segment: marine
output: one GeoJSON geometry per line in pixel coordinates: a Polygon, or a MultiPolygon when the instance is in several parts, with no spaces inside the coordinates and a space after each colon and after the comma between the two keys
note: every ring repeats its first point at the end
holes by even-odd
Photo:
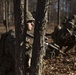
{"type": "MultiPolygon", "coordinates": [[[[28,70],[29,69],[31,65],[29,64],[31,64],[32,52],[32,44],[30,42],[31,40],[27,35],[26,40],[26,48],[25,57],[25,61],[27,69],[28,70]],[[26,63],[26,61],[27,61],[27,62],[26,63]]],[[[32,31],[34,24],[34,22],[35,20],[30,12],[26,12],[26,18],[27,30],[28,28],[27,32],[28,34],[31,30],[32,31]]]]}

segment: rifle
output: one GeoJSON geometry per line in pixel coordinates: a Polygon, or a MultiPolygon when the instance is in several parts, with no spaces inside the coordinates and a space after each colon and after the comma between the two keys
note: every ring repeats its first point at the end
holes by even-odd
{"type": "Polygon", "coordinates": [[[44,43],[48,46],[51,47],[56,50],[60,52],[60,53],[65,55],[65,53],[64,52],[60,50],[60,48],[57,44],[51,43],[44,43]]]}
{"type": "MultiPolygon", "coordinates": [[[[54,43],[51,43],[45,42],[45,45],[48,46],[49,46],[54,49],[58,51],[62,54],[66,54],[61,51],[59,46],[54,43]]],[[[34,35],[27,32],[27,36],[32,37],[30,38],[34,38],[34,35]]],[[[46,37],[45,35],[45,39],[49,39],[46,37]]]]}

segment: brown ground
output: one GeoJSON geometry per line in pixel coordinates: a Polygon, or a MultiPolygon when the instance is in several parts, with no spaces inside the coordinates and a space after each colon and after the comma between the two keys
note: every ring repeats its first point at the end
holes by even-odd
{"type": "Polygon", "coordinates": [[[43,75],[76,75],[76,53],[72,54],[69,54],[68,57],[64,58],[60,55],[58,57],[51,59],[44,60],[44,66],[45,64],[43,71],[43,75]]]}
{"type": "MultiPolygon", "coordinates": [[[[73,49],[72,49],[68,52],[66,57],[63,57],[62,53],[61,55],[60,53],[58,57],[54,57],[52,60],[51,58],[44,60],[44,66],[43,71],[43,75],[76,75],[76,51],[74,47],[73,49]]],[[[51,33],[53,30],[51,30],[55,28],[51,26],[46,28],[48,28],[48,34],[50,30],[51,33]]]]}
{"type": "MultiPolygon", "coordinates": [[[[66,58],[62,58],[64,57],[60,54],[59,56],[52,59],[48,59],[44,60],[44,66],[43,71],[43,75],[76,75],[76,53],[75,52],[71,52],[67,54],[69,54],[66,58]]],[[[54,27],[50,26],[48,27],[47,28],[47,33],[51,33],[53,31],[54,27]]],[[[1,23],[0,28],[0,33],[4,33],[5,32],[5,28],[1,23]]],[[[15,27],[11,26],[10,25],[10,29],[13,29],[15,27]]]]}

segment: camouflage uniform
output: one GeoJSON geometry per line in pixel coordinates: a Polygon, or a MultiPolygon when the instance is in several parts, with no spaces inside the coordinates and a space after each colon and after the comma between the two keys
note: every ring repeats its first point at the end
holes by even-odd
{"type": "MultiPolygon", "coordinates": [[[[30,39],[27,35],[26,40],[26,45],[25,58],[25,63],[27,68],[31,67],[30,66],[32,54],[32,45],[30,43],[30,39]],[[26,61],[27,61],[27,62],[26,63],[26,61]]],[[[26,22],[34,21],[35,20],[30,12],[26,12],[26,22]]]]}
{"type": "Polygon", "coordinates": [[[67,17],[66,15],[64,20],[62,20],[61,25],[57,26],[56,25],[52,36],[52,38],[53,38],[55,43],[59,44],[61,40],[62,36],[62,34],[61,36],[62,32],[66,31],[65,30],[64,28],[66,28],[66,24],[68,21],[68,15],[67,17]]]}
{"type": "Polygon", "coordinates": [[[65,24],[62,29],[59,31],[59,33],[58,33],[57,38],[59,41],[60,39],[63,40],[67,33],[69,33],[71,35],[71,33],[70,32],[72,32],[75,26],[75,22],[74,22],[74,19],[71,18],[71,19],[69,19],[65,22],[65,24]],[[69,32],[69,31],[71,31],[69,32]]]}
{"type": "Polygon", "coordinates": [[[67,26],[66,26],[68,33],[69,31],[70,37],[71,38],[67,39],[68,41],[66,42],[70,42],[68,44],[69,47],[64,50],[64,53],[68,52],[68,50],[69,50],[75,45],[76,39],[74,38],[76,38],[74,34],[76,34],[76,30],[75,32],[76,27],[75,23],[76,15],[73,15],[70,20],[67,24],[67,26]]]}
{"type": "Polygon", "coordinates": [[[71,48],[74,46],[75,42],[74,43],[75,40],[73,36],[73,32],[75,27],[75,22],[74,18],[72,18],[67,21],[66,22],[64,27],[58,32],[57,37],[57,45],[58,43],[61,47],[62,49],[62,46],[67,46],[65,45],[69,46],[64,50],[65,54],[69,49],[70,51],[70,47],[71,48]],[[73,42],[73,40],[74,40],[74,41],[73,42]]]}
{"type": "Polygon", "coordinates": [[[27,69],[30,67],[30,62],[31,64],[30,60],[31,62],[32,52],[32,45],[30,44],[30,40],[27,36],[26,41],[27,39],[26,43],[26,47],[25,56],[25,65],[27,69]]]}

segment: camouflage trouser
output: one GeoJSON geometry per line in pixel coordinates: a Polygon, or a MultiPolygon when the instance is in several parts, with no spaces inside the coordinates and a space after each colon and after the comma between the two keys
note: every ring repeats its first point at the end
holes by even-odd
{"type": "Polygon", "coordinates": [[[27,42],[26,46],[25,59],[26,66],[29,67],[31,66],[31,62],[32,54],[32,48],[30,44],[28,43],[27,42]]]}

